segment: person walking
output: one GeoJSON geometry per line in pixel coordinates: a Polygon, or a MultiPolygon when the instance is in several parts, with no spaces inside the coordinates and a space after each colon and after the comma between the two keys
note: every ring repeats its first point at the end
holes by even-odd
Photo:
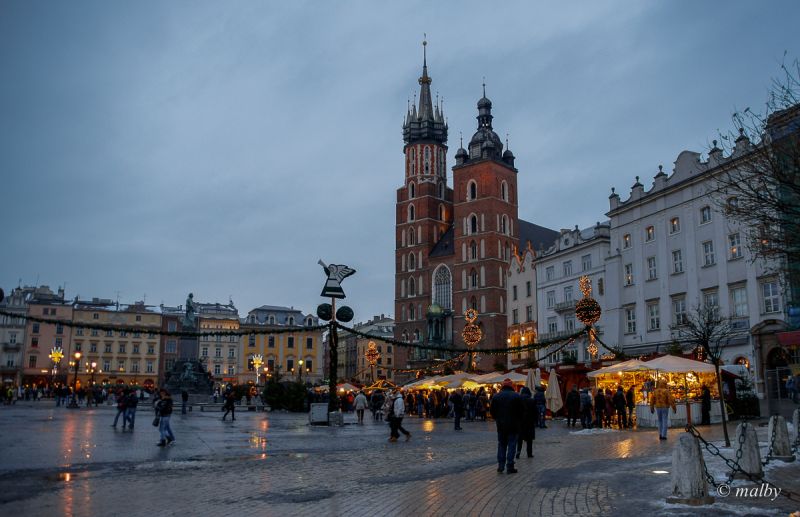
{"type": "Polygon", "coordinates": [[[116,394],[117,413],[114,420],[112,427],[116,428],[120,416],[122,416],[123,422],[122,426],[124,431],[126,424],[126,413],[127,393],[127,389],[124,393],[123,390],[118,390],[116,394]]]}
{"type": "Polygon", "coordinates": [[[532,443],[535,438],[535,433],[539,412],[537,405],[533,400],[531,392],[529,388],[523,387],[520,392],[522,407],[522,415],[520,429],[517,444],[516,458],[519,459],[521,454],[523,442],[526,443],[527,458],[533,458],[532,443]]]}
{"type": "Polygon", "coordinates": [[[233,421],[235,421],[235,399],[234,394],[232,389],[226,394],[225,401],[223,407],[225,411],[224,416],[223,414],[222,420],[225,421],[227,415],[230,413],[233,421]]]}
{"type": "Polygon", "coordinates": [[[411,437],[411,433],[402,427],[402,422],[405,412],[405,400],[399,388],[393,395],[393,402],[391,406],[389,419],[390,423],[390,442],[396,442],[399,437],[399,433],[402,432],[406,437],[407,442],[411,437]]]}
{"type": "Polygon", "coordinates": [[[545,421],[546,413],[546,404],[545,389],[541,386],[536,386],[536,392],[533,399],[537,406],[539,411],[538,420],[538,428],[547,428],[545,421]]]}
{"type": "Polygon", "coordinates": [[[602,388],[599,388],[594,398],[594,404],[596,425],[599,429],[603,427],[604,419],[604,414],[606,406],[606,402],[604,392],[602,388]]]}
{"type": "Polygon", "coordinates": [[[633,416],[635,408],[635,396],[634,387],[632,384],[626,392],[626,404],[628,412],[628,416],[627,421],[629,428],[633,428],[633,423],[634,421],[633,416]]]}
{"type": "Polygon", "coordinates": [[[501,390],[491,398],[490,413],[495,420],[498,439],[497,457],[498,465],[497,472],[501,473],[505,470],[509,474],[517,473],[514,463],[517,441],[522,415],[522,405],[520,397],[514,390],[512,381],[507,378],[503,381],[501,390]]]}
{"type": "Polygon", "coordinates": [[[457,389],[450,397],[450,401],[453,407],[454,423],[454,430],[459,431],[463,429],[460,424],[463,413],[464,407],[464,398],[462,394],[460,389],[457,389]]]}
{"type": "Polygon", "coordinates": [[[711,398],[710,389],[705,385],[702,385],[701,398],[701,412],[702,418],[701,425],[710,425],[711,398]]]}
{"type": "Polygon", "coordinates": [[[613,403],[615,410],[617,418],[617,423],[620,430],[627,427],[626,412],[626,400],[624,391],[622,385],[618,386],[616,393],[613,396],[613,403]]]}
{"type": "MultiPolygon", "coordinates": [[[[135,392],[132,391],[127,394],[125,405],[125,416],[123,421],[127,421],[129,429],[133,431],[134,427],[135,417],[138,404],[138,397],[135,392]]],[[[123,423],[123,429],[124,427],[124,422],[123,423]]]]}
{"type": "Polygon", "coordinates": [[[566,400],[567,414],[568,412],[567,423],[568,427],[575,427],[578,416],[579,418],[581,403],[577,385],[575,384],[567,395],[566,400]]]}
{"type": "Polygon", "coordinates": [[[355,408],[358,420],[358,424],[363,425],[364,412],[368,405],[367,399],[363,391],[359,391],[354,401],[355,405],[355,408]]]}
{"type": "Polygon", "coordinates": [[[664,379],[660,379],[655,390],[651,393],[650,408],[651,414],[656,412],[658,418],[659,440],[667,440],[667,432],[669,424],[669,416],[668,412],[671,407],[674,414],[676,411],[675,403],[664,379]]]}
{"type": "Polygon", "coordinates": [[[371,406],[373,417],[375,421],[383,421],[383,410],[382,408],[385,401],[385,396],[381,390],[376,390],[372,392],[370,398],[371,406]]]}
{"type": "Polygon", "coordinates": [[[580,396],[581,414],[581,420],[582,428],[587,429],[592,429],[592,413],[593,403],[591,395],[588,388],[584,388],[581,392],[580,396]]]}
{"type": "Polygon", "coordinates": [[[173,409],[173,401],[169,392],[165,389],[160,389],[160,397],[156,403],[155,408],[156,414],[159,419],[159,424],[160,440],[157,444],[157,446],[163,447],[171,444],[176,440],[170,426],[170,419],[173,409]]]}
{"type": "Polygon", "coordinates": [[[188,391],[186,389],[182,389],[181,393],[182,407],[181,413],[185,415],[186,413],[187,415],[187,405],[189,397],[188,391]]]}

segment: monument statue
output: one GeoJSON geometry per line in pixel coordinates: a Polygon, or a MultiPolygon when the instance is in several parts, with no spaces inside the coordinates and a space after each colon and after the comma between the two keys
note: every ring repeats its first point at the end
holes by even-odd
{"type": "Polygon", "coordinates": [[[211,395],[214,383],[211,376],[206,370],[204,362],[196,359],[182,359],[176,361],[173,366],[172,371],[167,373],[166,384],[166,388],[172,393],[178,393],[185,389],[189,394],[198,394],[211,395]]]}
{"type": "Polygon", "coordinates": [[[193,300],[193,293],[189,293],[186,301],[185,314],[183,325],[185,327],[194,328],[196,319],[196,307],[193,300]]]}

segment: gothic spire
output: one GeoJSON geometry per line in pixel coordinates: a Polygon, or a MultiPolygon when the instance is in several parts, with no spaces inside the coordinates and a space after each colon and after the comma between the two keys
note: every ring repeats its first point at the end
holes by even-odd
{"type": "Polygon", "coordinates": [[[410,111],[410,119],[403,126],[404,139],[407,144],[413,141],[426,140],[432,140],[444,144],[447,140],[447,126],[443,110],[437,97],[436,108],[434,106],[430,86],[432,82],[427,69],[427,42],[426,38],[423,42],[423,64],[422,75],[418,80],[420,87],[418,107],[416,100],[412,103],[410,111]]]}
{"type": "Polygon", "coordinates": [[[420,85],[420,104],[418,117],[422,120],[434,120],[434,114],[430,89],[431,79],[428,75],[427,66],[426,51],[427,41],[423,39],[423,71],[421,76],[418,81],[420,85]]]}

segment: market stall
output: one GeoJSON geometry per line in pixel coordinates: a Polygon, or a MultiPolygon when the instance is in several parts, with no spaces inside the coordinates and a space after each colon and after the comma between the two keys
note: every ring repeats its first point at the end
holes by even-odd
{"type": "Polygon", "coordinates": [[[587,373],[588,378],[595,380],[595,387],[599,389],[609,389],[613,392],[621,385],[626,392],[633,386],[635,399],[636,403],[647,403],[646,393],[642,388],[647,380],[652,378],[652,367],[640,360],[636,359],[632,359],[627,361],[622,362],[587,373]]]}

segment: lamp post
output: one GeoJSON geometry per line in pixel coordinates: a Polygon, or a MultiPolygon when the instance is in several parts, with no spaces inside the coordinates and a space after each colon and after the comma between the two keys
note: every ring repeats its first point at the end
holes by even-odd
{"type": "Polygon", "coordinates": [[[97,363],[93,361],[92,363],[91,361],[91,370],[90,368],[91,375],[90,386],[94,386],[94,377],[97,365],[97,363]]]}
{"type": "Polygon", "coordinates": [[[301,383],[302,381],[302,373],[304,361],[301,358],[298,362],[299,366],[299,379],[301,383]]]}
{"type": "Polygon", "coordinates": [[[68,406],[68,407],[73,409],[78,408],[77,395],[77,387],[78,373],[80,365],[81,352],[76,351],[73,356],[75,369],[74,373],[73,388],[72,398],[68,406]]]}

